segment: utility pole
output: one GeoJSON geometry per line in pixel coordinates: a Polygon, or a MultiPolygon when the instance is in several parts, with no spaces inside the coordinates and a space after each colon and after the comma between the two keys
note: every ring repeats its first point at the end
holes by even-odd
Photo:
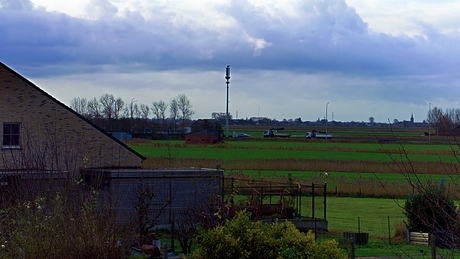
{"type": "Polygon", "coordinates": [[[326,123],[326,141],[328,138],[328,132],[327,128],[328,120],[328,114],[327,110],[329,102],[327,102],[326,107],[326,119],[325,117],[326,123]]]}
{"type": "Polygon", "coordinates": [[[429,128],[428,133],[429,141],[430,143],[431,130],[430,132],[431,117],[432,119],[431,112],[431,103],[429,103],[429,107],[428,118],[428,124],[429,128]]]}
{"type": "Polygon", "coordinates": [[[226,83],[227,92],[226,97],[227,101],[226,102],[226,137],[228,140],[229,136],[229,121],[228,123],[229,117],[228,109],[229,103],[229,91],[230,69],[230,65],[227,65],[226,70],[226,77],[225,75],[226,83]]]}

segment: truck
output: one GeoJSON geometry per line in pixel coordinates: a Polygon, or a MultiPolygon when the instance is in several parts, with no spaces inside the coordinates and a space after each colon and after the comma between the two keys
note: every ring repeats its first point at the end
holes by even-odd
{"type": "Polygon", "coordinates": [[[325,132],[317,132],[316,130],[312,130],[314,131],[308,132],[306,134],[306,138],[309,139],[331,139],[332,137],[332,135],[324,133],[325,132]]]}
{"type": "Polygon", "coordinates": [[[288,138],[292,135],[290,134],[282,134],[278,133],[278,130],[284,130],[284,128],[272,128],[268,130],[266,130],[264,131],[263,136],[265,138],[288,138]]]}

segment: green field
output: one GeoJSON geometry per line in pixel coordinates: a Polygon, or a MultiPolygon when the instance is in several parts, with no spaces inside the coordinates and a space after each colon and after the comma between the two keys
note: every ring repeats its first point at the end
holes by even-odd
{"type": "Polygon", "coordinates": [[[132,148],[143,155],[149,157],[166,157],[171,156],[175,158],[201,158],[231,160],[244,159],[248,160],[255,159],[275,159],[279,158],[300,159],[315,159],[348,160],[390,162],[394,159],[399,160],[402,152],[407,152],[407,157],[410,161],[435,162],[439,161],[451,163],[456,161],[456,155],[460,151],[457,146],[446,144],[391,144],[381,145],[374,143],[310,142],[306,140],[297,142],[285,141],[280,140],[274,141],[261,140],[256,142],[254,141],[227,141],[227,143],[216,145],[185,145],[184,141],[178,140],[172,141],[155,141],[155,145],[145,144],[131,145],[132,148]]]}
{"type": "MultiPolygon", "coordinates": [[[[359,129],[342,127],[330,131],[339,136],[346,135],[352,135],[356,137],[353,141],[325,140],[311,140],[303,138],[271,139],[257,137],[246,139],[229,139],[222,143],[215,145],[186,145],[183,140],[146,141],[134,143],[128,143],[130,147],[148,158],[145,163],[146,167],[183,166],[222,168],[227,174],[236,173],[256,179],[275,180],[281,176],[289,176],[305,183],[318,182],[324,182],[324,173],[328,171],[329,192],[341,193],[341,195],[350,195],[355,189],[355,193],[373,196],[399,196],[407,194],[407,177],[416,175],[419,179],[440,182],[443,178],[447,184],[457,181],[457,171],[459,147],[455,142],[440,141],[445,139],[438,138],[428,142],[420,131],[412,131],[402,128],[395,132],[385,128],[370,129],[366,128],[359,129]],[[369,141],[367,136],[372,135],[388,135],[402,138],[395,142],[382,144],[375,141],[369,141]],[[383,195],[385,187],[390,183],[397,183],[399,190],[393,194],[383,195]],[[415,138],[409,141],[405,140],[406,135],[415,138]],[[369,193],[378,189],[375,194],[369,193]]],[[[235,131],[254,132],[262,133],[262,129],[245,128],[235,131]]],[[[294,134],[299,134],[306,129],[293,128],[285,130],[294,134]]]]}

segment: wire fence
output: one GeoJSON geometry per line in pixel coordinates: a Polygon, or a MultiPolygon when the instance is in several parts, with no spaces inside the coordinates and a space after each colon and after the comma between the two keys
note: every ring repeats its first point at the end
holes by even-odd
{"type": "Polygon", "coordinates": [[[380,239],[389,243],[391,243],[392,238],[402,233],[400,232],[405,230],[404,226],[399,219],[395,217],[387,216],[382,215],[382,217],[368,217],[364,216],[352,217],[344,217],[336,216],[332,218],[330,217],[327,219],[329,223],[329,231],[347,232],[356,233],[368,233],[370,237],[380,239]]]}

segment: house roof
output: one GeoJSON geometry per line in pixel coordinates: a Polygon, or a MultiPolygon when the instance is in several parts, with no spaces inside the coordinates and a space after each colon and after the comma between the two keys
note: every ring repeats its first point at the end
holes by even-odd
{"type": "Polygon", "coordinates": [[[0,62],[0,66],[4,68],[19,78],[24,81],[29,85],[46,96],[65,109],[81,119],[102,133],[125,148],[129,151],[133,153],[144,161],[146,158],[125,144],[114,137],[110,134],[100,128],[89,120],[72,109],[43,90],[23,76],[12,69],[6,65],[4,63],[0,62]]]}
{"type": "Polygon", "coordinates": [[[215,129],[204,129],[202,130],[196,131],[188,133],[187,135],[219,135],[219,131],[215,129]]]}

